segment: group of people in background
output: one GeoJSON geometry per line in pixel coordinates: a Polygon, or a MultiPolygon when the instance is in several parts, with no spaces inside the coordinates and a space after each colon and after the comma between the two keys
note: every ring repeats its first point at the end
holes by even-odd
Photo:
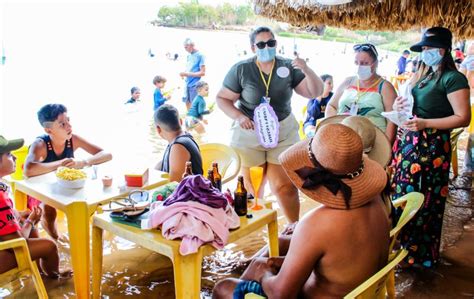
{"type": "MultiPolygon", "coordinates": [[[[207,109],[206,103],[204,98],[208,96],[209,85],[200,79],[205,75],[206,70],[205,65],[205,56],[195,47],[195,43],[190,38],[186,38],[183,44],[185,49],[189,54],[187,58],[186,70],[178,74],[185,82],[183,100],[187,110],[187,115],[185,123],[187,130],[193,130],[201,134],[205,132],[205,126],[208,122],[204,119],[204,115],[209,114],[213,109],[207,109]]],[[[153,112],[162,106],[165,102],[171,100],[172,90],[165,92],[164,90],[167,80],[164,76],[158,75],[153,78],[153,85],[156,87],[153,95],[153,112]]],[[[141,90],[137,87],[132,87],[131,92],[131,98],[124,103],[126,104],[135,104],[139,99],[141,90]]],[[[174,61],[178,57],[176,53],[174,61]]]]}
{"type": "MultiPolygon", "coordinates": [[[[342,297],[387,264],[390,227],[394,225],[401,210],[391,211],[389,198],[396,199],[412,191],[424,193],[425,201],[421,209],[400,234],[400,242],[409,252],[405,267],[432,268],[438,263],[444,209],[447,197],[451,153],[450,130],[468,125],[471,120],[468,81],[463,73],[458,71],[451,53],[452,33],[444,27],[431,27],[423,35],[421,41],[411,47],[410,51],[421,53],[415,72],[409,81],[413,104],[409,108],[415,116],[398,126],[383,116],[383,112],[403,111],[409,104],[406,98],[399,96],[391,83],[378,74],[379,55],[375,46],[367,42],[353,46],[355,71],[333,91],[332,75],[319,75],[301,58],[288,59],[277,55],[277,41],[271,28],[259,27],[250,33],[250,49],[256,55],[232,65],[215,99],[219,109],[232,120],[230,145],[241,157],[241,174],[250,193],[257,196],[250,182],[249,167],[260,166],[264,169],[262,185],[268,184],[288,222],[280,237],[280,258],[268,258],[266,252],[256,255],[240,279],[226,279],[217,284],[213,293],[213,298],[241,298],[249,292],[271,297],[275,294],[284,298],[303,296],[342,297]],[[303,129],[307,138],[300,140],[298,123],[291,109],[293,91],[308,100],[303,129]],[[300,218],[299,190],[322,205],[300,218]],[[275,138],[276,142],[268,145],[264,138],[275,138]]],[[[101,148],[74,134],[65,107],[57,103],[40,108],[38,119],[46,134],[39,137],[31,145],[25,166],[25,175],[33,176],[56,170],[60,166],[79,168],[108,161],[113,157],[101,148]],[[80,147],[91,155],[87,160],[75,160],[74,152],[80,147]]],[[[202,161],[197,143],[183,128],[183,121],[176,108],[165,102],[171,98],[163,91],[166,81],[161,75],[152,79],[156,89],[154,95],[154,121],[158,134],[169,143],[157,168],[170,174],[170,181],[181,181],[185,161],[192,161],[193,174],[202,174],[202,161]]],[[[205,59],[189,38],[183,43],[188,54],[186,71],[178,74],[186,80],[183,100],[186,105],[185,128],[205,132],[203,116],[213,111],[205,106],[210,86],[200,79],[205,75],[205,59]]],[[[40,210],[33,209],[37,215],[22,222],[33,227],[41,219],[43,226],[54,239],[59,237],[55,226],[56,210],[43,204],[40,210]]],[[[12,150],[21,146],[21,142],[0,137],[0,175],[11,173],[12,150]]],[[[469,50],[460,67],[472,72],[473,53],[469,50]]],[[[398,64],[398,71],[404,73],[410,52],[406,51],[398,64]]],[[[55,259],[52,266],[43,260],[45,273],[58,272],[55,259]]],[[[14,214],[12,203],[0,195],[0,203],[14,214]]],[[[140,90],[134,86],[129,104],[139,100],[140,90]]],[[[7,233],[2,233],[0,240],[9,238],[21,228],[15,226],[7,233]]],[[[14,260],[13,254],[0,251],[3,260],[14,260]]],[[[58,254],[51,249],[48,254],[54,257],[58,254]]],[[[42,250],[37,258],[47,258],[42,250]]],[[[257,197],[263,197],[264,186],[257,197]]]]}

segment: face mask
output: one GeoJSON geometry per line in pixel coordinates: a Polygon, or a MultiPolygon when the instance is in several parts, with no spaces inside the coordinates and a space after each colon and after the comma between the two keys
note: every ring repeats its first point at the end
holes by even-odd
{"type": "Polygon", "coordinates": [[[421,58],[424,63],[429,66],[434,66],[438,65],[441,61],[443,57],[441,55],[438,48],[434,48],[433,49],[425,50],[421,52],[421,58]]]}
{"type": "Polygon", "coordinates": [[[263,49],[259,49],[257,48],[256,52],[258,60],[262,62],[267,62],[271,61],[275,58],[276,54],[276,47],[271,48],[267,47],[263,49]]]}
{"type": "Polygon", "coordinates": [[[358,65],[357,68],[357,75],[360,80],[365,80],[369,79],[372,75],[371,65],[358,65]]]}

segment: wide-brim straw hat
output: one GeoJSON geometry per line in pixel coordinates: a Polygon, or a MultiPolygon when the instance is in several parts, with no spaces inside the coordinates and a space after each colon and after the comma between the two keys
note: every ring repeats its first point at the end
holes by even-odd
{"type": "Polygon", "coordinates": [[[316,130],[317,130],[323,126],[329,124],[341,123],[355,130],[361,137],[363,141],[364,153],[368,155],[370,159],[374,160],[384,167],[388,165],[391,159],[392,151],[390,142],[384,132],[372,123],[368,118],[361,116],[340,115],[336,115],[324,119],[319,123],[316,130]]]}
{"type": "Polygon", "coordinates": [[[280,155],[279,159],[285,171],[295,186],[310,198],[328,207],[338,209],[353,209],[365,205],[384,190],[387,180],[387,175],[383,167],[362,153],[362,141],[359,135],[353,130],[343,124],[328,124],[320,128],[313,138],[301,141],[292,146],[280,155]],[[340,189],[335,195],[325,184],[308,187],[303,187],[305,180],[296,173],[302,169],[317,169],[317,163],[332,175],[343,177],[339,180],[349,186],[352,192],[348,207],[345,202],[343,193],[340,189]]]}

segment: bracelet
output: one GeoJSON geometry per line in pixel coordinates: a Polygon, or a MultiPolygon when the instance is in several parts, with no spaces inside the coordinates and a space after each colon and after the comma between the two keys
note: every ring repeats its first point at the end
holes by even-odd
{"type": "Polygon", "coordinates": [[[32,226],[31,227],[33,231],[35,229],[35,225],[34,224],[31,220],[27,219],[26,219],[24,223],[26,223],[24,224],[28,223],[32,226]]]}

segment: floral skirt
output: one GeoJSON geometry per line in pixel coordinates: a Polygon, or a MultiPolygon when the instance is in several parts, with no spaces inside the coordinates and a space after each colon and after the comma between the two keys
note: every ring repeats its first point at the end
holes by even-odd
{"type": "Polygon", "coordinates": [[[393,199],[396,199],[410,192],[416,191],[422,193],[425,197],[423,206],[411,221],[405,225],[399,236],[401,244],[410,251],[406,259],[409,264],[417,264],[426,267],[431,267],[438,263],[441,234],[445,204],[448,193],[448,186],[451,155],[450,130],[426,129],[422,131],[413,132],[399,129],[398,139],[393,148],[394,157],[393,161],[394,173],[392,184],[394,190],[393,199]]]}

